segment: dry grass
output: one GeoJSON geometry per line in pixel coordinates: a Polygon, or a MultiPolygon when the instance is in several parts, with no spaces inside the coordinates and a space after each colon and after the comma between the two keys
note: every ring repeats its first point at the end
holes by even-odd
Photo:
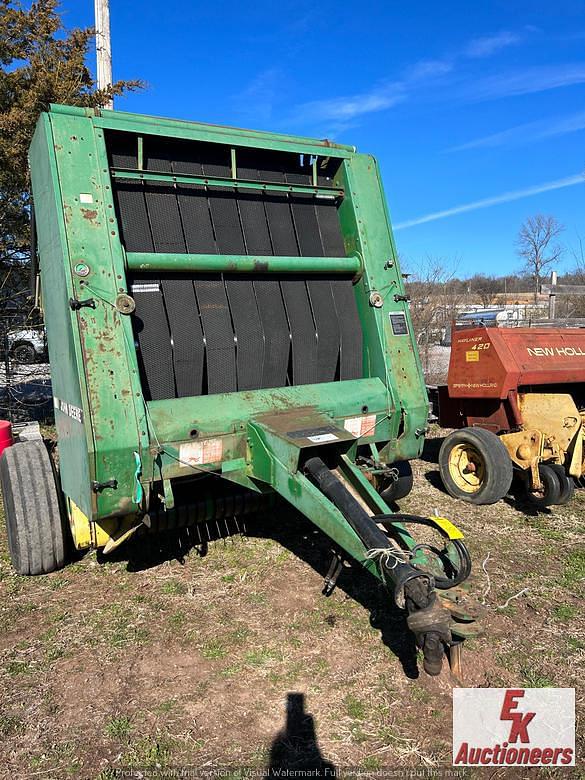
{"type": "MultiPolygon", "coordinates": [[[[101,564],[93,554],[50,576],[29,579],[12,574],[3,536],[0,541],[0,777],[111,777],[113,767],[217,764],[265,766],[269,763],[304,761],[300,745],[314,754],[313,735],[323,759],[337,766],[360,766],[367,770],[385,766],[433,767],[450,764],[452,679],[446,670],[439,678],[406,676],[411,650],[400,614],[389,608],[386,594],[359,571],[346,572],[331,599],[321,596],[322,574],[328,565],[326,540],[292,515],[279,513],[267,523],[249,526],[247,535],[213,543],[203,559],[194,548],[181,562],[172,556],[178,550],[169,540],[162,550],[140,539],[120,559],[101,564]],[[284,733],[287,694],[303,693],[306,717],[298,734],[284,733]]],[[[438,511],[460,525],[467,536],[475,563],[470,592],[483,611],[484,636],[470,641],[464,657],[468,685],[575,686],[580,713],[583,705],[585,626],[581,605],[585,573],[584,526],[585,493],[579,492],[572,505],[534,516],[511,502],[478,509],[452,500],[435,486],[435,467],[430,456],[416,463],[415,489],[400,508],[414,512],[438,511]]]]}

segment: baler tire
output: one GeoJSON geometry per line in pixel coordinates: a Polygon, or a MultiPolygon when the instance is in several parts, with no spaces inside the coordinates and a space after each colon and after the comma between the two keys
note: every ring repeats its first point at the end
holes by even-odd
{"type": "Polygon", "coordinates": [[[559,504],[563,487],[558,473],[549,464],[539,464],[539,475],[543,486],[543,490],[542,494],[537,493],[530,490],[530,483],[526,481],[527,497],[530,504],[538,508],[545,508],[559,504]]]}
{"type": "Polygon", "coordinates": [[[561,486],[561,492],[558,503],[560,505],[564,505],[571,501],[574,496],[575,490],[575,483],[572,477],[566,473],[565,468],[559,464],[547,464],[553,469],[559,478],[561,486]]]}
{"type": "Polygon", "coordinates": [[[35,575],[46,574],[61,568],[66,562],[66,539],[55,476],[48,451],[44,443],[39,439],[15,444],[5,450],[0,458],[0,475],[10,556],[15,570],[19,575],[35,575]]]}
{"type": "Polygon", "coordinates": [[[451,432],[445,439],[439,453],[439,468],[443,484],[451,496],[476,505],[494,504],[509,492],[513,477],[513,467],[512,462],[504,445],[496,434],[481,428],[465,428],[451,432]],[[470,453],[480,463],[479,475],[475,477],[478,483],[473,485],[471,477],[467,478],[460,474],[460,482],[467,481],[468,489],[462,484],[458,485],[451,473],[451,455],[457,446],[461,449],[461,453],[470,453]]]}
{"type": "Polygon", "coordinates": [[[391,465],[391,468],[395,468],[399,471],[397,479],[391,479],[384,485],[380,491],[380,495],[386,503],[391,503],[399,500],[405,497],[411,492],[413,485],[413,474],[411,464],[407,461],[401,461],[391,465]]]}

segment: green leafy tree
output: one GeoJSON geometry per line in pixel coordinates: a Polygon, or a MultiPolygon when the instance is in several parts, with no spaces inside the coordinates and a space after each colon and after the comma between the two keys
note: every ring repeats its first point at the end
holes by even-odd
{"type": "Polygon", "coordinates": [[[0,298],[6,299],[7,278],[7,272],[13,277],[22,275],[30,255],[30,196],[27,154],[38,116],[52,102],[81,106],[99,107],[105,105],[110,98],[141,87],[140,81],[118,81],[106,90],[99,90],[86,62],[89,50],[94,41],[94,30],[90,28],[66,30],[63,25],[57,0],[36,0],[26,8],[17,0],[0,0],[0,270],[0,277],[4,278],[4,293],[0,298]]]}

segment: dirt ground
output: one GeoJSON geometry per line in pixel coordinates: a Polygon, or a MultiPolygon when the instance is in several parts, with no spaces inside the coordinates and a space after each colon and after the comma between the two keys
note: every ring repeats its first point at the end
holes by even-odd
{"type": "MultiPolygon", "coordinates": [[[[318,760],[330,766],[374,770],[384,767],[432,768],[451,765],[451,689],[456,684],[447,667],[439,678],[427,677],[405,630],[402,614],[389,606],[389,596],[360,568],[346,569],[330,599],[320,594],[329,560],[327,541],[306,522],[286,511],[245,523],[245,533],[210,543],[206,555],[199,554],[196,534],[139,540],[120,551],[118,559],[101,562],[92,553],[49,576],[25,579],[12,574],[3,527],[0,542],[0,778],[113,778],[119,767],[240,766],[267,768],[312,766],[318,760]]],[[[448,516],[464,530],[474,561],[469,595],[480,612],[484,635],[467,642],[463,655],[466,686],[564,686],[577,688],[578,734],[583,732],[585,621],[582,609],[585,575],[585,491],[579,491],[572,504],[537,514],[513,497],[490,507],[475,507],[453,500],[441,490],[435,460],[439,438],[428,440],[422,460],[415,462],[415,488],[399,507],[404,511],[448,516]]],[[[494,770],[489,777],[523,777],[518,770],[494,770]]],[[[579,769],[558,776],[584,776],[579,769]]],[[[583,741],[576,751],[583,759],[583,741]]]]}

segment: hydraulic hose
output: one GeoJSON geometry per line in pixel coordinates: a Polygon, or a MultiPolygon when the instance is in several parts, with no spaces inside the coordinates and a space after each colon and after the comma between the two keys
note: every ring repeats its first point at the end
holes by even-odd
{"type": "MultiPolygon", "coordinates": [[[[313,457],[305,463],[305,472],[310,475],[321,491],[340,511],[364,544],[367,550],[391,548],[387,537],[340,480],[325,464],[320,457],[313,457]]],[[[408,563],[398,562],[393,566],[384,566],[384,576],[391,579],[394,584],[394,595],[398,605],[402,606],[402,591],[406,600],[409,595],[414,607],[420,609],[430,605],[432,592],[432,575],[418,571],[408,563]],[[416,586],[412,580],[421,580],[416,586]]]]}
{"type": "MultiPolygon", "coordinates": [[[[408,563],[398,561],[391,567],[381,555],[379,565],[383,577],[392,580],[394,587],[394,599],[398,606],[407,608],[407,625],[414,634],[417,644],[423,651],[425,671],[431,675],[438,675],[441,671],[445,645],[450,644],[451,640],[449,612],[438,602],[433,586],[433,578],[427,573],[418,570],[408,563]]],[[[348,490],[343,483],[325,464],[318,456],[306,461],[304,469],[323,493],[342,514],[359,537],[367,550],[392,549],[387,537],[376,524],[376,519],[371,517],[348,490]]]]}

